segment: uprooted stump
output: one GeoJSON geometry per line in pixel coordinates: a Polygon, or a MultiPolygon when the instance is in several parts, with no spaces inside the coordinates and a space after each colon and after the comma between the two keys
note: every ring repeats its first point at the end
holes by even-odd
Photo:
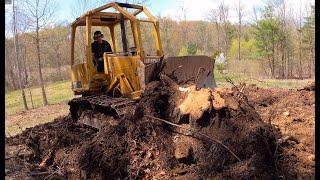
{"type": "MultiPolygon", "coordinates": [[[[242,169],[247,168],[248,174],[243,177],[258,177],[266,175],[272,177],[272,172],[274,169],[268,167],[274,167],[274,156],[276,145],[275,129],[269,124],[264,123],[255,111],[243,98],[239,98],[239,92],[230,91],[230,89],[219,89],[215,90],[203,89],[197,90],[193,87],[183,88],[179,88],[170,81],[170,86],[166,86],[167,82],[161,81],[149,88],[138,105],[137,111],[141,114],[141,110],[145,114],[162,118],[179,125],[185,125],[194,130],[220,141],[242,159],[241,163],[225,148],[218,144],[211,141],[199,134],[185,131],[178,127],[171,126],[167,124],[163,124],[164,129],[170,132],[179,133],[173,137],[179,139],[185,139],[184,141],[178,140],[173,140],[173,145],[175,150],[173,155],[179,163],[174,165],[180,168],[179,162],[190,166],[184,166],[187,172],[191,171],[194,172],[194,169],[204,177],[213,177],[218,176],[229,177],[224,174],[219,172],[232,167],[242,169]],[[260,174],[249,169],[259,169],[260,174]],[[179,136],[187,136],[193,138],[179,138],[179,136]],[[243,167],[243,161],[247,162],[247,167],[243,167]],[[161,101],[161,107],[157,106],[161,101]],[[160,111],[153,111],[158,108],[160,111]]],[[[233,174],[237,178],[242,177],[243,174],[233,174]]]]}

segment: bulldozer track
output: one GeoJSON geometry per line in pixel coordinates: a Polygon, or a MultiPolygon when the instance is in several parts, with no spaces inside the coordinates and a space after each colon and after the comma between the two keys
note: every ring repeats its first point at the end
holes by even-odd
{"type": "Polygon", "coordinates": [[[79,115],[79,112],[80,114],[82,110],[88,109],[90,110],[102,112],[115,117],[119,118],[123,116],[126,112],[127,107],[135,104],[135,101],[125,98],[115,98],[105,95],[92,95],[94,96],[90,96],[75,98],[69,101],[68,103],[70,106],[70,110],[71,114],[74,119],[78,119],[79,115]]]}

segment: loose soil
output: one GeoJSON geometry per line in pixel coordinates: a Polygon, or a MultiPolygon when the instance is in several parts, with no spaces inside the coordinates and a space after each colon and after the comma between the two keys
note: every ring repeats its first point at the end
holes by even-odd
{"type": "Polygon", "coordinates": [[[89,126],[74,121],[70,115],[57,119],[50,123],[33,127],[14,137],[6,138],[6,178],[23,179],[27,178],[34,179],[166,179],[279,179],[309,179],[314,177],[314,91],[310,89],[294,90],[262,89],[255,86],[241,86],[228,89],[221,88],[214,90],[196,89],[191,86],[183,87],[165,76],[160,76],[160,80],[149,83],[141,99],[130,112],[120,119],[116,119],[100,112],[90,112],[92,117],[106,122],[102,129],[98,130],[89,126]]]}

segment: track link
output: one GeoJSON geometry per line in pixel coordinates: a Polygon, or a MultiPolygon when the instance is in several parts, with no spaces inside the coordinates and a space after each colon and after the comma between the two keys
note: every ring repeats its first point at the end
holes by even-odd
{"type": "Polygon", "coordinates": [[[94,96],[90,96],[75,98],[69,101],[68,103],[70,107],[70,111],[73,119],[78,120],[81,114],[84,110],[90,110],[103,113],[113,117],[115,118],[119,118],[123,117],[126,113],[128,113],[129,106],[133,106],[136,102],[132,100],[127,98],[115,98],[105,95],[92,95],[94,96]]]}

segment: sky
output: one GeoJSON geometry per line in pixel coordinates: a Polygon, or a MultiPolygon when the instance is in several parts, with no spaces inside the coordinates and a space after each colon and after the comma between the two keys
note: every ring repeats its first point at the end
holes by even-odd
{"type": "MultiPolygon", "coordinates": [[[[229,17],[231,22],[237,22],[237,15],[234,10],[237,2],[237,0],[149,0],[145,6],[155,15],[165,16],[177,20],[181,19],[182,15],[181,11],[181,7],[184,6],[187,12],[186,16],[187,20],[206,20],[205,13],[212,9],[217,8],[222,2],[229,7],[229,17]]],[[[60,7],[59,13],[56,15],[61,19],[65,19],[70,22],[74,20],[74,18],[71,14],[72,10],[71,6],[76,0],[56,0],[60,7]]],[[[250,21],[253,17],[253,13],[252,11],[253,7],[264,7],[266,0],[241,0],[242,4],[244,7],[244,21],[250,21]]],[[[304,4],[314,4],[314,0],[285,0],[288,5],[288,9],[291,6],[293,12],[299,13],[300,3],[304,4]]],[[[86,0],[89,2],[95,0],[86,0]]]]}
{"type": "MultiPolygon", "coordinates": [[[[186,17],[187,20],[206,20],[205,13],[212,9],[217,8],[220,3],[225,2],[223,3],[229,7],[229,18],[231,22],[237,22],[237,15],[235,9],[236,3],[239,1],[235,0],[149,0],[145,6],[156,16],[162,16],[169,17],[175,20],[181,19],[182,15],[181,11],[181,7],[184,6],[187,12],[186,17]]],[[[75,4],[80,0],[53,0],[57,6],[57,10],[54,18],[58,22],[71,22],[75,20],[75,15],[74,11],[81,11],[81,8],[75,8],[75,4]]],[[[252,11],[253,7],[264,7],[266,0],[241,0],[244,7],[244,14],[243,21],[248,22],[253,19],[253,13],[252,11]]],[[[288,5],[288,9],[292,9],[294,14],[299,13],[300,2],[304,6],[307,4],[314,4],[314,0],[285,0],[288,5]]],[[[82,0],[88,2],[88,3],[100,5],[102,4],[103,0],[82,0]]],[[[10,5],[6,5],[6,12],[11,12],[12,6],[10,5]]],[[[8,17],[9,13],[6,13],[6,22],[9,18],[8,17]]],[[[93,5],[93,8],[98,7],[93,5]]],[[[23,1],[21,0],[15,0],[18,1],[23,1]]]]}

